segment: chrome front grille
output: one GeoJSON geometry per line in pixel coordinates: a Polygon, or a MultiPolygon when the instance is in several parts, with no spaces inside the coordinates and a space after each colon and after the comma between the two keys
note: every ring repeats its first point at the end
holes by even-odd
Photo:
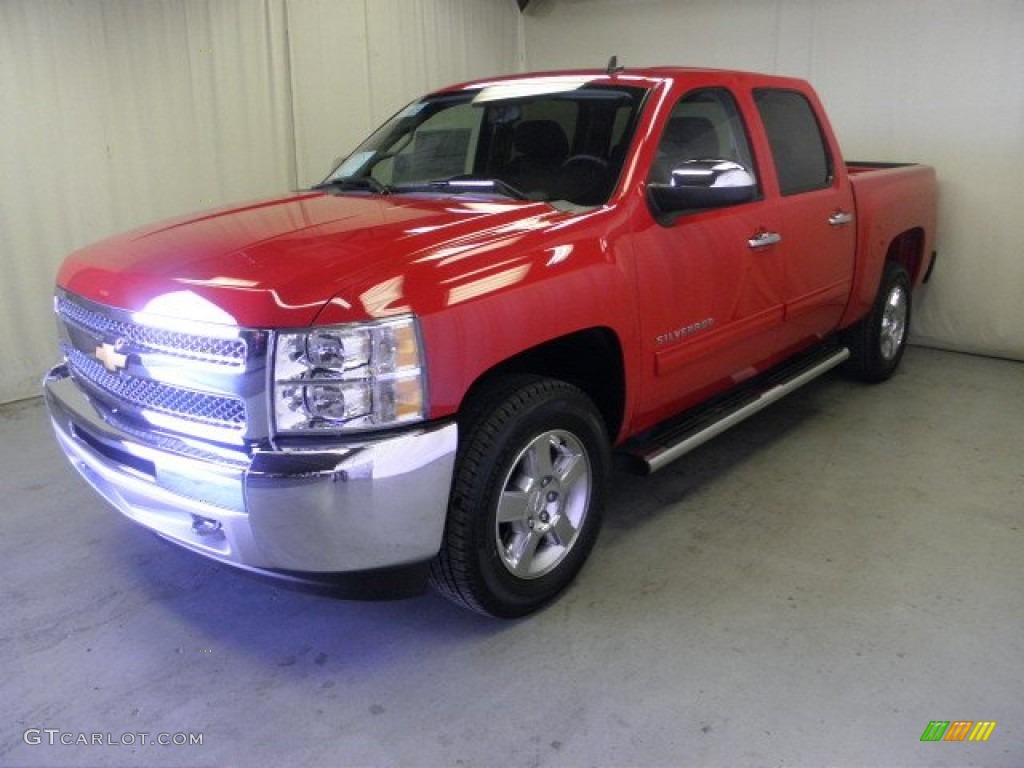
{"type": "Polygon", "coordinates": [[[73,372],[118,400],[141,409],[152,411],[188,421],[229,429],[242,430],[245,426],[245,411],[243,402],[236,398],[215,395],[186,389],[132,376],[125,373],[113,373],[106,370],[96,359],[73,348],[66,348],[65,354],[73,372]]]}
{"type": "Polygon", "coordinates": [[[225,444],[239,444],[267,436],[264,402],[267,332],[192,321],[174,321],[107,307],[58,289],[54,304],[57,315],[63,353],[73,377],[86,392],[93,394],[96,405],[111,410],[110,417],[131,423],[144,432],[169,433],[225,444]]]}
{"type": "Polygon", "coordinates": [[[246,358],[246,344],[244,339],[238,338],[227,339],[179,332],[122,321],[96,310],[87,308],[65,296],[59,296],[56,302],[57,313],[67,323],[78,327],[96,336],[122,339],[142,351],[153,351],[177,357],[233,367],[244,367],[246,358]]]}

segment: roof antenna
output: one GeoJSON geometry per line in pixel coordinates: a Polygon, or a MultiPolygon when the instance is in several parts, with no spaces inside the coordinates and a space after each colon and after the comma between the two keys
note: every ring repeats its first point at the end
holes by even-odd
{"type": "Polygon", "coordinates": [[[625,67],[618,65],[617,55],[612,55],[608,63],[606,71],[607,74],[612,75],[617,74],[624,71],[625,67]]]}

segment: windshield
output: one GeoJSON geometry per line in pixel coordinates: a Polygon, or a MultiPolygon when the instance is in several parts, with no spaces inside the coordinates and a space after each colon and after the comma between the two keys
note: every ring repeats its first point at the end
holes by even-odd
{"type": "Polygon", "coordinates": [[[606,202],[617,181],[646,90],[630,87],[590,85],[579,80],[566,83],[506,82],[477,89],[425,98],[407,106],[361,144],[320,186],[374,193],[432,192],[446,194],[470,192],[591,207],[606,202]]]}

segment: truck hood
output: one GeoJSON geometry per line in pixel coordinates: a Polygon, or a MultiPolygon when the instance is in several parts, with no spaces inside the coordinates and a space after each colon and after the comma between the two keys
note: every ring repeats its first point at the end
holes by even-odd
{"type": "Polygon", "coordinates": [[[431,286],[458,281],[458,273],[480,272],[495,249],[526,231],[545,228],[565,216],[545,204],[468,197],[340,195],[311,191],[191,215],[115,236],[70,254],[60,269],[57,283],[66,290],[102,304],[135,312],[251,327],[299,327],[313,324],[318,313],[330,302],[333,317],[370,318],[406,311],[429,311],[431,286]]]}

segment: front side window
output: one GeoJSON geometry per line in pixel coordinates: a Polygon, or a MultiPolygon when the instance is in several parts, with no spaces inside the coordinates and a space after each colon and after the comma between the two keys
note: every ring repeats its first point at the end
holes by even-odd
{"type": "Polygon", "coordinates": [[[725,160],[733,161],[753,173],[753,161],[747,134],[734,99],[729,91],[719,88],[696,91],[686,95],[674,106],[659,143],[649,180],[656,183],[669,183],[672,170],[688,161],[725,160]]]}
{"type": "Polygon", "coordinates": [[[429,97],[406,107],[365,141],[320,185],[364,192],[457,194],[463,192],[501,195],[575,206],[591,206],[606,203],[619,176],[626,147],[630,141],[646,91],[638,88],[579,83],[526,87],[511,83],[429,97]]]}
{"type": "Polygon", "coordinates": [[[832,160],[812,107],[805,96],[795,91],[771,89],[759,89],[754,92],[755,101],[766,131],[777,173],[781,194],[786,196],[823,188],[830,186],[833,178],[832,160]]]}

